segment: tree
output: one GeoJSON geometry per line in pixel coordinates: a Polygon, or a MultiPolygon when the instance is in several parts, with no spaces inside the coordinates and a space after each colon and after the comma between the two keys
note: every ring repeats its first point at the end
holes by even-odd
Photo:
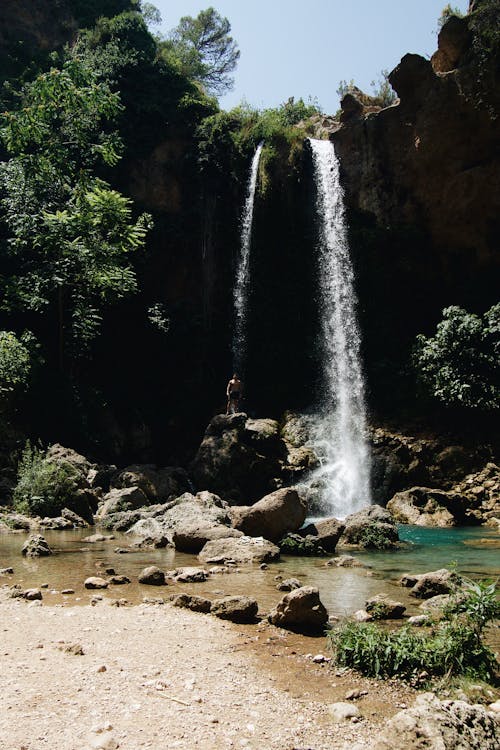
{"type": "Polygon", "coordinates": [[[171,32],[169,40],[162,45],[167,55],[171,54],[179,60],[183,73],[200,82],[207,92],[220,96],[232,88],[233,82],[230,74],[236,67],[240,54],[237,44],[230,35],[231,25],[227,18],[224,18],[211,6],[206,10],[200,12],[196,18],[189,16],[182,17],[178,26],[171,32]]]}
{"type": "Polygon", "coordinates": [[[500,408],[500,303],[491,308],[481,317],[456,306],[449,307],[443,310],[443,320],[439,323],[434,337],[417,336],[414,354],[414,363],[420,379],[434,397],[448,406],[463,406],[471,408],[490,409],[500,408]]]}
{"type": "Polygon", "coordinates": [[[7,311],[31,311],[57,321],[59,364],[64,369],[69,355],[73,358],[83,355],[98,332],[104,307],[136,289],[135,274],[128,261],[128,254],[143,245],[149,224],[147,214],[132,221],[130,201],[96,176],[95,170],[103,165],[114,166],[120,158],[120,142],[109,126],[120,110],[119,98],[106,83],[97,81],[95,74],[75,59],[39,76],[22,91],[19,109],[0,115],[0,137],[11,158],[0,165],[1,213],[7,237],[3,273],[0,277],[1,307],[7,311]]]}
{"type": "Polygon", "coordinates": [[[459,17],[459,18],[463,17],[463,13],[461,11],[457,6],[453,7],[448,3],[442,10],[439,18],[438,19],[438,30],[440,30],[449,19],[453,16],[459,17]]]}

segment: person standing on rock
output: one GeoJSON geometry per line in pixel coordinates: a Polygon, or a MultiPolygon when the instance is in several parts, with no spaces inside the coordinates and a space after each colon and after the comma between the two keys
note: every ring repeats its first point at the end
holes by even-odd
{"type": "Polygon", "coordinates": [[[240,402],[242,398],[243,389],[243,385],[237,373],[234,373],[232,377],[228,382],[226,391],[227,397],[227,405],[226,414],[233,414],[240,411],[240,402]]]}

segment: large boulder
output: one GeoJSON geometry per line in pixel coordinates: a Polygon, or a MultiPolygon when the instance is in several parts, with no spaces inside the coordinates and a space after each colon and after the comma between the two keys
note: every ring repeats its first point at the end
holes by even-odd
{"type": "Polygon", "coordinates": [[[410,590],[410,595],[422,599],[428,599],[432,597],[451,593],[461,582],[460,576],[456,573],[445,568],[419,575],[416,582],[410,590]]]}
{"type": "Polygon", "coordinates": [[[399,712],[387,722],[380,736],[374,739],[371,750],[421,750],[425,748],[431,750],[497,750],[500,745],[500,724],[494,714],[481,705],[472,705],[463,701],[440,700],[433,694],[424,694],[417,697],[413,707],[399,712]]]}
{"type": "Polygon", "coordinates": [[[283,466],[282,460],[286,454],[286,449],[279,436],[278,425],[271,420],[248,420],[247,414],[239,413],[232,415],[218,415],[212,419],[207,428],[204,437],[190,468],[190,473],[197,487],[207,489],[222,495],[233,503],[253,502],[275,488],[283,466]]]}
{"type": "Polygon", "coordinates": [[[214,523],[213,525],[206,525],[182,526],[174,530],[172,536],[172,540],[177,550],[183,552],[191,554],[198,554],[208,541],[226,538],[238,538],[243,536],[243,532],[226,526],[221,524],[214,523]]]}
{"type": "Polygon", "coordinates": [[[222,598],[213,600],[210,610],[210,613],[221,619],[228,620],[237,623],[251,623],[255,621],[258,609],[258,605],[256,600],[247,596],[228,596],[222,598]]]}
{"type": "Polygon", "coordinates": [[[344,521],[345,529],[339,541],[339,547],[351,547],[385,549],[398,547],[399,537],[395,521],[390,512],[378,505],[371,505],[346,517],[344,521]]]}
{"type": "Polygon", "coordinates": [[[163,571],[156,566],[149,566],[141,571],[138,577],[139,583],[146,585],[153,585],[157,586],[166,584],[164,571],[163,571]]]}
{"type": "Polygon", "coordinates": [[[296,490],[292,488],[283,488],[263,497],[260,501],[249,507],[236,507],[232,509],[232,526],[250,536],[262,536],[277,543],[287,532],[294,532],[302,526],[306,517],[307,507],[304,501],[296,490]]]}
{"type": "Polygon", "coordinates": [[[28,557],[37,557],[48,556],[53,553],[44,537],[39,534],[33,534],[24,542],[22,549],[22,555],[28,557]]]}
{"type": "Polygon", "coordinates": [[[88,486],[87,479],[87,475],[93,464],[84,456],[71,449],[56,443],[49,447],[46,455],[47,459],[54,463],[68,467],[80,478],[80,486],[88,486]]]}
{"type": "Polygon", "coordinates": [[[101,520],[110,515],[115,513],[136,510],[148,504],[147,498],[144,492],[138,487],[129,487],[121,489],[113,489],[104,496],[102,503],[99,507],[96,516],[96,520],[101,520]]]}
{"type": "Polygon", "coordinates": [[[269,621],[276,626],[295,631],[304,632],[322,631],[328,622],[328,612],[320,600],[318,588],[307,586],[295,589],[283,597],[277,605],[275,609],[270,612],[268,616],[269,621]]]}
{"type": "Polygon", "coordinates": [[[192,488],[186,470],[178,467],[157,468],[155,464],[133,464],[114,474],[110,484],[115,488],[138,487],[142,490],[150,503],[164,502],[179,496],[192,488]]]}
{"type": "Polygon", "coordinates": [[[327,552],[334,553],[337,544],[344,531],[345,527],[344,523],[335,518],[328,518],[315,521],[300,529],[299,532],[303,537],[310,536],[316,537],[321,547],[327,552]]]}
{"type": "Polygon", "coordinates": [[[423,487],[415,487],[395,494],[387,504],[387,508],[398,523],[440,527],[448,527],[456,525],[453,514],[446,507],[449,503],[448,492],[441,490],[434,490],[423,487]]]}
{"type": "Polygon", "coordinates": [[[224,538],[207,542],[199,554],[199,559],[204,563],[223,564],[229,561],[236,563],[268,563],[279,559],[280,553],[279,548],[271,542],[261,537],[255,537],[243,536],[239,538],[224,538]]]}

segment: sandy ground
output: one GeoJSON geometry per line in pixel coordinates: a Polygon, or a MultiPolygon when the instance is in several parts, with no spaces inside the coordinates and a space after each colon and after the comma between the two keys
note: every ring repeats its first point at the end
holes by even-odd
{"type": "Polygon", "coordinates": [[[387,718],[413,699],[410,691],[394,683],[376,682],[338,673],[328,664],[315,664],[310,656],[325,652],[325,640],[294,636],[265,623],[243,627],[164,604],[114,607],[102,601],[96,606],[73,607],[49,606],[8,598],[6,588],[0,591],[0,749],[5,750],[66,750],[162,748],[200,749],[255,748],[262,750],[323,750],[348,747],[357,742],[366,749],[387,718]],[[368,693],[355,701],[364,717],[358,722],[333,723],[328,706],[354,688],[368,693]]]}

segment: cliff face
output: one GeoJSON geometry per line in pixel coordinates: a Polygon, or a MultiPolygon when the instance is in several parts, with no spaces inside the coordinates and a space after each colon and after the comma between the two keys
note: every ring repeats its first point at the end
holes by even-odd
{"type": "MultiPolygon", "coordinates": [[[[439,40],[439,50],[430,62],[417,55],[406,55],[390,76],[390,81],[399,96],[399,102],[377,113],[366,115],[361,111],[346,120],[332,137],[341,160],[347,200],[350,207],[371,214],[381,228],[402,225],[418,226],[427,233],[434,248],[436,262],[442,266],[444,281],[454,285],[470,273],[487,278],[492,271],[499,271],[498,238],[500,234],[500,160],[499,149],[500,123],[494,101],[488,108],[478,92],[478,69],[470,57],[471,38],[466,19],[451,19],[443,28],[439,40]]],[[[497,69],[491,69],[491,92],[500,82],[497,69]]]]}

